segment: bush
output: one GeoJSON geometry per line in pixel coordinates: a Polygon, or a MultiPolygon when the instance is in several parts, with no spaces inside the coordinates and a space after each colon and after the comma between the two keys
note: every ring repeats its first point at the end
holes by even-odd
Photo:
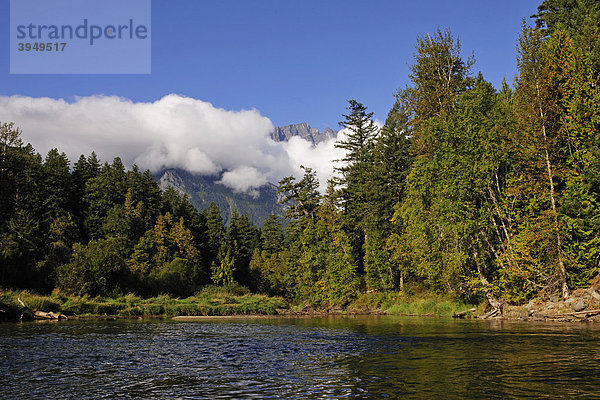
{"type": "Polygon", "coordinates": [[[57,287],[66,293],[80,295],[87,294],[95,296],[100,295],[115,295],[119,290],[119,282],[127,281],[128,277],[127,269],[121,253],[119,240],[112,238],[95,241],[90,241],[87,246],[78,244],[75,245],[72,259],[70,263],[61,266],[57,271],[57,287]]]}

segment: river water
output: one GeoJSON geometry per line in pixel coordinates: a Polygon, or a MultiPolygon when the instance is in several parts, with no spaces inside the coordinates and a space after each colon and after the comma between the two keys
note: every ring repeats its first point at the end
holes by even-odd
{"type": "Polygon", "coordinates": [[[454,321],[450,319],[380,316],[363,317],[224,319],[193,321],[148,320],[136,321],[69,321],[57,323],[0,324],[0,397],[9,399],[72,398],[146,398],[150,399],[195,398],[274,398],[297,399],[335,398],[536,398],[600,398],[600,329],[592,325],[536,324],[501,321],[454,321]]]}

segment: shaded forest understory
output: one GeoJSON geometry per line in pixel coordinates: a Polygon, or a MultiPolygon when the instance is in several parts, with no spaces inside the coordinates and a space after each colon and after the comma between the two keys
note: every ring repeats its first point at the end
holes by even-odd
{"type": "Polygon", "coordinates": [[[534,28],[524,24],[518,45],[518,74],[512,89],[505,83],[498,91],[480,74],[472,74],[473,59],[461,59],[459,41],[447,30],[418,38],[408,86],[397,91],[396,100],[382,128],[377,128],[365,106],[352,99],[340,125],[350,133],[337,145],[346,150],[346,157],[338,163],[338,174],[324,195],[318,192],[315,172],[306,167],[303,179],[285,178],[279,184],[286,210],[286,224],[277,216],[270,216],[261,229],[251,224],[247,215],[233,214],[226,227],[217,205],[198,212],[185,197],[170,189],[161,192],[149,171],[126,170],[119,158],[103,165],[94,155],[82,156],[71,166],[65,154],[54,148],[44,158],[20,140],[20,130],[12,123],[0,123],[0,287],[66,295],[122,298],[129,293],[146,298],[163,294],[183,298],[196,295],[208,286],[242,285],[251,291],[318,308],[343,308],[367,296],[409,296],[414,293],[427,293],[473,303],[486,300],[493,309],[501,309],[503,304],[523,304],[535,297],[568,296],[573,289],[587,286],[600,271],[600,4],[589,0],[546,0],[540,5],[534,28]]]}

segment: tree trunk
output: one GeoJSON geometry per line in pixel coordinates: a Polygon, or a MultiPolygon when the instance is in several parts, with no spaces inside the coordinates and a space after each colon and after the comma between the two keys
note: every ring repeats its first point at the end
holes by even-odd
{"type": "Polygon", "coordinates": [[[569,290],[566,278],[567,277],[562,252],[562,242],[559,225],[555,197],[555,190],[553,178],[552,167],[549,155],[549,145],[546,131],[545,118],[541,104],[539,85],[536,83],[537,94],[541,125],[544,142],[544,150],[549,184],[551,205],[555,229],[556,235],[559,270],[559,278],[561,286],[561,290],[563,298],[567,298],[569,295],[569,290]]]}
{"type": "Polygon", "coordinates": [[[502,308],[504,303],[497,299],[489,288],[489,283],[487,279],[484,275],[480,264],[478,260],[478,253],[476,249],[472,247],[473,256],[477,269],[481,284],[486,288],[485,292],[486,298],[493,309],[490,315],[495,315],[498,313],[502,314],[503,312],[502,308]]]}

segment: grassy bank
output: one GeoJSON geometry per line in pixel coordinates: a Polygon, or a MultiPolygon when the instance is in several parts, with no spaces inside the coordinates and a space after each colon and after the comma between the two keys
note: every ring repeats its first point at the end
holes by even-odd
{"type": "MultiPolygon", "coordinates": [[[[374,292],[362,294],[353,302],[348,306],[348,311],[360,313],[364,312],[369,313],[379,313],[391,315],[408,315],[451,316],[455,313],[478,307],[477,305],[468,304],[450,296],[446,296],[430,293],[407,294],[402,292],[374,292]]],[[[471,312],[466,315],[470,316],[471,312]]]]}
{"type": "Polygon", "coordinates": [[[247,289],[237,286],[230,287],[207,287],[193,296],[184,299],[172,298],[166,295],[149,298],[143,298],[130,294],[113,298],[92,297],[84,296],[80,297],[66,296],[56,292],[48,296],[39,295],[24,291],[4,290],[0,292],[0,320],[11,320],[20,319],[22,314],[25,320],[33,318],[32,310],[49,311],[69,316],[89,317],[94,316],[149,317],[160,316],[165,317],[195,315],[219,316],[224,315],[249,315],[253,314],[276,315],[278,309],[287,308],[287,303],[281,298],[254,294],[250,294],[247,289]],[[20,298],[27,307],[23,307],[16,298],[20,298]]]}
{"type": "Polygon", "coordinates": [[[246,288],[235,285],[227,287],[207,287],[193,296],[181,299],[165,295],[149,298],[144,298],[131,294],[120,296],[115,298],[66,296],[58,292],[48,295],[39,295],[26,291],[0,290],[0,320],[6,321],[24,319],[33,319],[32,310],[59,313],[67,316],[90,317],[153,317],[198,316],[267,315],[285,314],[356,313],[373,314],[451,316],[455,313],[476,307],[451,297],[427,293],[408,294],[401,292],[374,292],[361,294],[344,310],[316,310],[309,306],[297,305],[292,307],[282,298],[256,294],[250,294],[246,288]],[[27,307],[23,307],[18,300],[19,297],[27,307]]]}

